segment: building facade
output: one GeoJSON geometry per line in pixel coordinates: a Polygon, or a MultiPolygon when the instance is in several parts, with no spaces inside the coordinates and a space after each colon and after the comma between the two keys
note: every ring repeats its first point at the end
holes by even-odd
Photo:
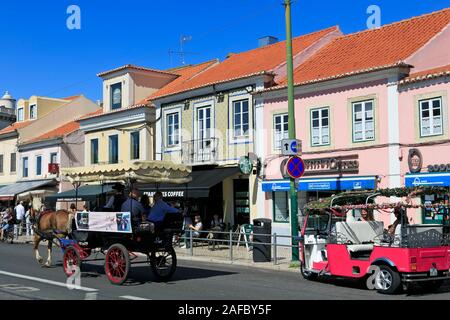
{"type": "MultiPolygon", "coordinates": [[[[303,155],[307,173],[298,183],[300,209],[309,201],[327,197],[342,191],[397,187],[417,185],[434,185],[449,186],[446,173],[448,160],[448,119],[448,68],[450,57],[445,50],[435,50],[441,45],[449,46],[450,9],[441,11],[370,30],[340,37],[330,43],[295,70],[295,112],[297,124],[297,138],[303,141],[303,155]],[[412,149],[419,149],[423,157],[423,163],[415,175],[410,175],[409,154],[412,149]],[[433,172],[437,167],[433,166],[432,173],[418,174],[434,164],[438,164],[438,173],[433,172]],[[378,53],[374,56],[374,47],[378,53]],[[440,177],[436,181],[433,175],[440,177]],[[383,55],[378,52],[389,52],[383,55]]],[[[256,134],[266,136],[263,181],[262,187],[264,208],[260,211],[262,216],[273,219],[275,227],[279,233],[290,234],[290,219],[296,218],[297,214],[291,215],[288,196],[289,182],[284,171],[286,157],[281,156],[280,141],[288,136],[287,114],[286,79],[277,86],[256,94],[264,99],[264,131],[256,134]]],[[[416,212],[411,222],[420,223],[425,220],[422,212],[416,212]]],[[[393,217],[387,214],[376,217],[389,225],[393,217]]]]}

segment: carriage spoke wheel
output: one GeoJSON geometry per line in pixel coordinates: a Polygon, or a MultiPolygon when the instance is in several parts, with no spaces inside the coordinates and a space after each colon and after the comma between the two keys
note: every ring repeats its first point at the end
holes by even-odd
{"type": "Polygon", "coordinates": [[[163,281],[167,281],[171,278],[174,273],[176,269],[177,264],[177,260],[175,251],[172,247],[162,251],[152,251],[151,253],[150,262],[153,273],[157,279],[163,281]]]}
{"type": "Polygon", "coordinates": [[[63,266],[65,274],[69,277],[73,275],[76,271],[76,270],[81,271],[81,260],[79,251],[74,247],[70,246],[65,249],[63,259],[63,266]]]}
{"type": "Polygon", "coordinates": [[[106,254],[105,265],[105,272],[109,280],[112,284],[119,285],[123,284],[127,279],[130,267],[130,262],[129,253],[127,249],[123,245],[119,244],[113,244],[108,250],[106,254]]]}

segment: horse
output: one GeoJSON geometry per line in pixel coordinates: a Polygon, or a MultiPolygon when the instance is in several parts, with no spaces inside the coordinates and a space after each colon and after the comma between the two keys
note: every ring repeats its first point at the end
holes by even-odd
{"type": "Polygon", "coordinates": [[[33,221],[34,237],[34,251],[37,262],[46,267],[51,267],[52,261],[52,247],[54,239],[63,238],[67,237],[70,233],[72,217],[73,215],[69,212],[65,210],[52,211],[50,210],[37,214],[37,212],[34,208],[30,208],[30,216],[33,221]],[[40,255],[38,250],[40,242],[47,239],[48,243],[47,249],[48,254],[47,263],[43,264],[44,260],[40,255]]]}

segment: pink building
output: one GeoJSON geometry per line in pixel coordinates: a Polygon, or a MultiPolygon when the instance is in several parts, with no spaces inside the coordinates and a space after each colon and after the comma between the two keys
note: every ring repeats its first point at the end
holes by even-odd
{"type": "MultiPolygon", "coordinates": [[[[299,199],[300,209],[309,200],[325,197],[346,190],[358,190],[419,185],[450,186],[450,151],[448,105],[448,95],[450,87],[450,8],[437,12],[384,26],[378,29],[364,31],[336,38],[295,69],[295,98],[297,138],[303,140],[303,154],[308,172],[299,182],[299,199]]],[[[260,215],[274,220],[274,233],[289,234],[291,217],[288,198],[289,181],[282,173],[281,139],[288,137],[287,94],[285,78],[276,86],[257,93],[255,98],[263,100],[264,116],[263,132],[257,133],[261,152],[264,156],[264,171],[258,196],[260,215]]],[[[426,212],[418,212],[413,222],[419,223],[429,218],[426,212]]],[[[432,201],[449,200],[429,197],[420,201],[432,201]]],[[[389,222],[392,217],[385,215],[379,218],[389,222]]]]}

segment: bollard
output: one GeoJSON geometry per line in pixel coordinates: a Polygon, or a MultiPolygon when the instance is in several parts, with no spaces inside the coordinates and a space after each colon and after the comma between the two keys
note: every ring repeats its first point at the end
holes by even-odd
{"type": "Polygon", "coordinates": [[[190,238],[189,240],[190,242],[190,256],[193,256],[193,230],[190,230],[190,236],[189,234],[190,238]]]}
{"type": "Polygon", "coordinates": [[[231,229],[229,232],[229,253],[230,261],[233,261],[233,238],[232,240],[233,233],[231,229]]]}
{"type": "Polygon", "coordinates": [[[277,263],[277,235],[275,232],[273,235],[273,256],[274,254],[273,262],[276,267],[277,263]]]}

